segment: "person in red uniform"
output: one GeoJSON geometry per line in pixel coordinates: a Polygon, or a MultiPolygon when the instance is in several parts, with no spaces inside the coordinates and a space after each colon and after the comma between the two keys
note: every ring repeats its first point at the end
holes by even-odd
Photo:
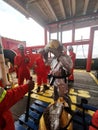
{"type": "Polygon", "coordinates": [[[42,85],[43,85],[43,90],[41,91],[46,92],[44,91],[50,88],[47,86],[47,82],[49,82],[47,80],[48,74],[50,70],[49,64],[48,66],[46,62],[45,64],[45,60],[41,50],[39,50],[39,56],[34,63],[33,68],[34,66],[34,70],[37,75],[37,83],[38,89],[37,87],[37,92],[39,92],[42,85]]]}
{"type": "Polygon", "coordinates": [[[14,123],[14,118],[13,120],[12,114],[9,109],[21,99],[28,91],[28,90],[32,90],[34,87],[34,81],[30,80],[28,80],[26,84],[22,85],[21,85],[18,87],[16,87],[12,89],[7,90],[7,91],[3,89],[5,88],[0,87],[0,130],[15,130],[14,123]]]}
{"type": "Polygon", "coordinates": [[[30,71],[29,67],[30,57],[29,59],[28,55],[25,54],[24,46],[21,44],[18,46],[19,54],[15,56],[14,61],[14,65],[18,80],[18,84],[21,85],[23,84],[25,78],[26,80],[30,79],[30,71]]]}
{"type": "Polygon", "coordinates": [[[71,46],[70,45],[68,49],[69,53],[69,54],[72,60],[73,64],[73,66],[70,73],[71,73],[68,78],[68,83],[73,83],[74,81],[74,69],[76,57],[76,55],[73,51],[73,47],[71,46]]]}

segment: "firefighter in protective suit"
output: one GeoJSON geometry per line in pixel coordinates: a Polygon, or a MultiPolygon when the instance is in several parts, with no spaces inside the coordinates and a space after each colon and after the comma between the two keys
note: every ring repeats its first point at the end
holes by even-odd
{"type": "Polygon", "coordinates": [[[71,115],[67,113],[64,109],[64,107],[68,106],[68,104],[65,99],[65,95],[67,95],[68,91],[67,84],[65,82],[65,77],[63,76],[67,75],[65,76],[69,75],[70,71],[72,68],[73,64],[71,58],[66,54],[65,56],[64,51],[66,50],[64,46],[57,40],[51,40],[48,45],[45,46],[44,50],[46,53],[51,52],[53,54],[54,54],[55,59],[53,63],[49,66],[51,66],[51,72],[50,72],[54,79],[54,82],[52,84],[55,89],[54,90],[54,96],[55,94],[54,102],[48,106],[44,113],[43,114],[40,120],[39,126],[39,130],[67,130],[72,130],[72,123],[68,123],[70,122],[71,115]],[[62,74],[62,69],[65,70],[63,72],[62,74]]]}
{"type": "Polygon", "coordinates": [[[50,52],[55,55],[54,56],[54,57],[52,61],[50,67],[51,65],[51,70],[50,75],[52,75],[55,79],[53,84],[52,84],[54,87],[54,100],[56,101],[58,98],[59,97],[63,96],[68,93],[68,87],[65,81],[66,81],[66,76],[67,78],[70,73],[73,66],[72,60],[71,59],[69,55],[68,57],[67,53],[65,54],[64,55],[64,51],[66,51],[66,48],[57,40],[52,40],[45,46],[44,50],[46,53],[50,52]],[[60,78],[55,78],[55,76],[58,77],[60,78]]]}
{"type": "Polygon", "coordinates": [[[27,83],[18,87],[16,87],[12,89],[7,90],[7,91],[2,88],[1,86],[0,89],[0,130],[15,130],[14,124],[14,120],[11,113],[9,109],[15,104],[27,93],[30,88],[31,91],[34,87],[34,81],[30,80],[28,80],[27,83]]]}
{"type": "Polygon", "coordinates": [[[28,55],[25,54],[25,49],[23,45],[21,44],[19,44],[18,48],[19,52],[18,55],[15,56],[14,61],[14,65],[16,72],[18,80],[18,84],[21,85],[23,84],[25,78],[26,80],[30,79],[30,72],[29,67],[30,57],[29,59],[28,55]]]}

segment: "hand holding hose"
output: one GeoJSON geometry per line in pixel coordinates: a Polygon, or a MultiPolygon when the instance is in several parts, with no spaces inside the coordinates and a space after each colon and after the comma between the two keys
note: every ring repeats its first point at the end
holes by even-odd
{"type": "Polygon", "coordinates": [[[30,91],[33,89],[34,89],[34,84],[35,86],[34,80],[33,82],[32,77],[30,77],[30,80],[27,80],[28,87],[30,91]]]}

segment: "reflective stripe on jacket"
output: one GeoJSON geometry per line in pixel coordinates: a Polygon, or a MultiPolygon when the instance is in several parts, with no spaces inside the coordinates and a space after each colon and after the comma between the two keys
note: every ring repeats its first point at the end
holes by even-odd
{"type": "Polygon", "coordinates": [[[0,87],[0,101],[1,103],[4,98],[6,94],[6,90],[3,89],[5,88],[0,87]]]}

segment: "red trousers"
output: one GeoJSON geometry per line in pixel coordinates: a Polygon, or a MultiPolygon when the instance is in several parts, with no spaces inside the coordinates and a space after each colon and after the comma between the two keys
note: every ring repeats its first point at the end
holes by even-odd
{"type": "Polygon", "coordinates": [[[72,67],[71,72],[71,73],[68,78],[69,81],[74,81],[74,69],[72,67]]]}
{"type": "Polygon", "coordinates": [[[44,61],[42,56],[41,55],[37,58],[39,59],[36,59],[35,63],[36,67],[35,66],[35,71],[37,75],[37,82],[38,86],[41,86],[43,84],[47,84],[47,78],[50,68],[49,66],[45,65],[44,61]]]}
{"type": "Polygon", "coordinates": [[[37,74],[37,85],[40,86],[43,84],[47,84],[47,75],[39,74],[37,74]]]}
{"type": "Polygon", "coordinates": [[[26,80],[30,79],[30,71],[28,67],[22,68],[21,66],[18,70],[18,84],[21,85],[23,84],[25,78],[26,80]]]}

